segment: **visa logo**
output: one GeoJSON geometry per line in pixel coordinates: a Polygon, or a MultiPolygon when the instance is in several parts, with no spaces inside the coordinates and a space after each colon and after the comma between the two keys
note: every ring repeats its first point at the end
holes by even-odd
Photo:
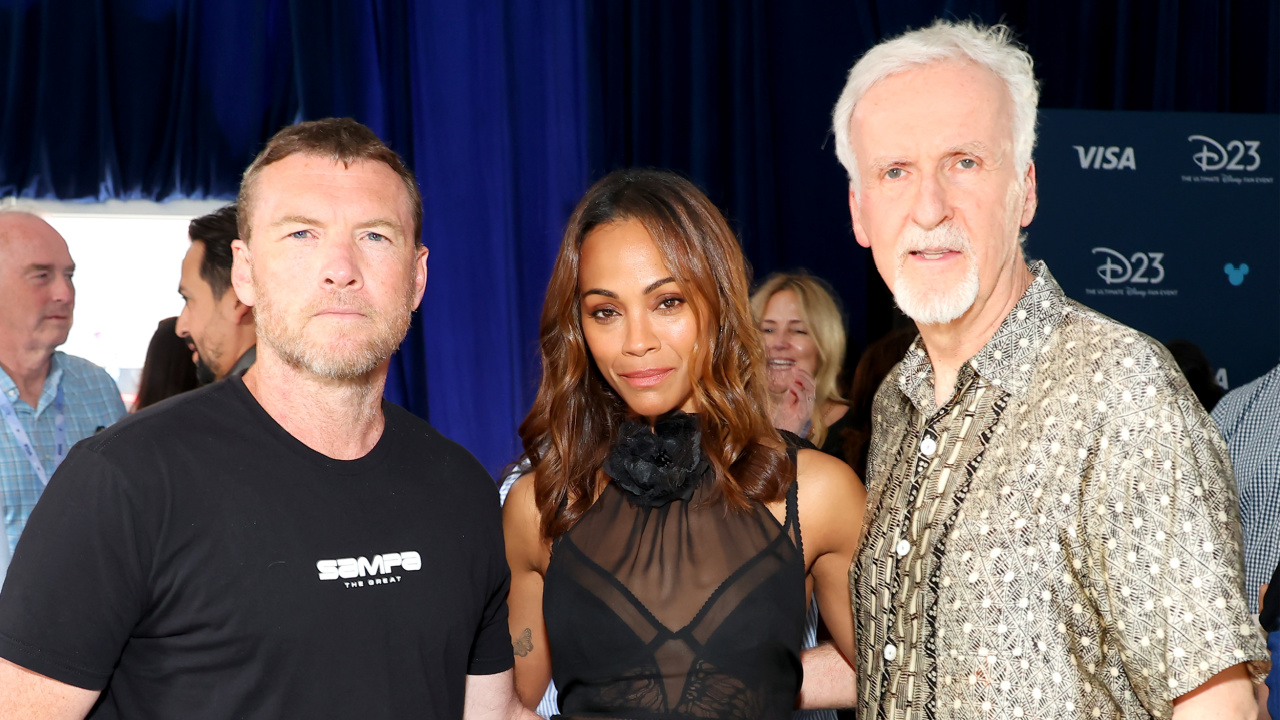
{"type": "Polygon", "coordinates": [[[1135,153],[1133,147],[1097,146],[1086,147],[1077,145],[1073,146],[1078,153],[1081,169],[1127,169],[1136,170],[1135,153]]]}

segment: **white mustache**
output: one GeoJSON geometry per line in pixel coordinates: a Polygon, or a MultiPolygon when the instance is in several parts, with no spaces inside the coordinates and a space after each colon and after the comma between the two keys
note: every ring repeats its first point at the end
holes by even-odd
{"type": "Polygon", "coordinates": [[[927,251],[931,252],[956,251],[969,256],[972,244],[964,230],[948,222],[927,230],[913,224],[908,227],[899,238],[897,245],[897,253],[899,264],[904,263],[909,253],[927,251]]]}

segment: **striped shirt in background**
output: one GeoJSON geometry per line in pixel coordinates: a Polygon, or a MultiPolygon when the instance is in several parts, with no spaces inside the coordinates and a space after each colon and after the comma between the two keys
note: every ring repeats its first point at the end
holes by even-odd
{"type": "MultiPolygon", "coordinates": [[[[527,457],[523,459],[504,475],[499,490],[501,503],[504,503],[511,488],[519,477],[529,472],[531,467],[527,457]]],[[[819,618],[819,613],[816,596],[811,602],[806,622],[803,648],[808,649],[817,645],[816,630],[819,618]]],[[[556,687],[551,683],[536,709],[537,714],[545,718],[550,718],[559,713],[556,687]]],[[[792,720],[836,720],[836,710],[812,710],[795,712],[792,720]]]]}
{"type": "MultiPolygon", "coordinates": [[[[54,473],[55,419],[54,402],[60,383],[64,394],[67,447],[114,423],[127,413],[115,383],[103,369],[87,360],[60,352],[54,352],[41,395],[34,409],[20,398],[16,383],[0,369],[0,390],[10,402],[47,472],[54,473]]],[[[0,497],[9,553],[0,552],[6,558],[0,568],[0,580],[7,569],[7,556],[15,547],[31,512],[43,491],[43,485],[26,457],[8,425],[0,420],[0,497]]]]}
{"type": "Polygon", "coordinates": [[[1224,395],[1210,415],[1226,439],[1239,492],[1243,528],[1246,598],[1253,613],[1258,613],[1257,600],[1259,586],[1269,580],[1280,561],[1280,365],[1265,375],[1224,395]]]}

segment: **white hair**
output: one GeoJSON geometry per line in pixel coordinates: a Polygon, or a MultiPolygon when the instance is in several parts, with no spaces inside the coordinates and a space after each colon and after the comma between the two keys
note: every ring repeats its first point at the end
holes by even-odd
{"type": "Polygon", "coordinates": [[[948,60],[968,60],[992,72],[1000,78],[1008,90],[1013,104],[1013,133],[1014,157],[1019,177],[1024,176],[1031,162],[1036,138],[1036,111],[1039,93],[1031,56],[1013,40],[1011,30],[1002,24],[984,28],[971,21],[955,22],[938,19],[929,27],[911,31],[872,47],[849,71],[846,84],[833,110],[833,126],[837,157],[846,170],[853,190],[857,193],[859,182],[857,162],[850,138],[850,123],[856,105],[872,87],[886,78],[918,67],[948,60]]]}

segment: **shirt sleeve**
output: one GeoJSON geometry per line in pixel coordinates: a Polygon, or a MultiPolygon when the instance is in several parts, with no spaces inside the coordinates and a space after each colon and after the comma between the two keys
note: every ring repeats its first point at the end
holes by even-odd
{"type": "MultiPolygon", "coordinates": [[[[1099,403],[1099,434],[1083,485],[1081,524],[1088,566],[1082,574],[1088,593],[1096,602],[1105,630],[1104,642],[1116,643],[1127,682],[1154,717],[1169,717],[1174,700],[1200,686],[1218,672],[1247,661],[1254,676],[1260,680],[1269,664],[1261,636],[1253,625],[1244,599],[1240,510],[1225,446],[1210,418],[1176,381],[1161,385],[1161,376],[1139,375],[1132,381],[1123,381],[1099,403]]],[[[1113,682],[1106,673],[1100,673],[1103,682],[1113,682]]]]}
{"type": "MultiPolygon", "coordinates": [[[[471,675],[486,675],[504,672],[515,666],[508,619],[507,595],[510,587],[510,571],[506,561],[502,531],[500,506],[490,500],[484,504],[482,519],[483,536],[491,540],[488,546],[487,597],[469,659],[467,673],[471,675]]],[[[489,495],[496,494],[496,488],[487,482],[489,495]]]]}
{"type": "Polygon", "coordinates": [[[145,607],[146,545],[133,519],[141,516],[126,493],[118,470],[106,459],[81,445],[75,447],[49,482],[18,543],[0,597],[0,656],[22,667],[67,684],[91,690],[104,689],[123,648],[145,607]]]}

